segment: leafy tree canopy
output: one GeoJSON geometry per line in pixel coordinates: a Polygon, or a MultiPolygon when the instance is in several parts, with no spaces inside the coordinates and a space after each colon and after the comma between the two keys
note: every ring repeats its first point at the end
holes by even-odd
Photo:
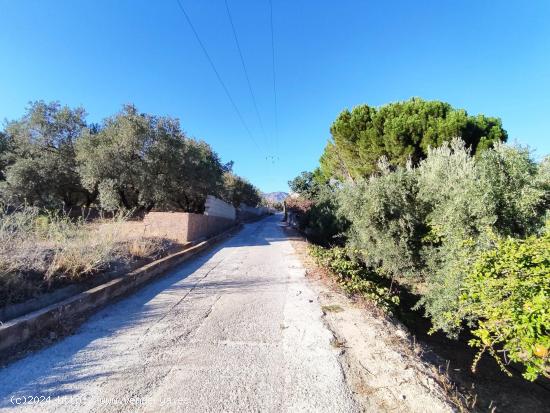
{"type": "Polygon", "coordinates": [[[131,208],[139,208],[182,209],[187,211],[202,212],[207,194],[219,195],[222,189],[222,176],[224,169],[217,154],[206,143],[188,138],[181,130],[178,119],[166,117],[158,117],[138,112],[134,106],[126,105],[121,112],[110,118],[96,131],[90,130],[85,131],[77,146],[77,158],[83,183],[90,191],[98,191],[101,205],[104,209],[131,208]]]}
{"type": "Polygon", "coordinates": [[[23,203],[54,209],[96,205],[105,210],[116,210],[120,208],[147,210],[179,210],[202,213],[207,194],[225,199],[237,206],[243,202],[254,207],[262,200],[258,191],[251,183],[232,173],[233,161],[223,164],[217,154],[206,142],[189,138],[182,130],[178,119],[141,113],[132,105],[125,105],[120,112],[98,124],[86,125],[84,108],[69,108],[56,102],[48,103],[40,101],[31,103],[22,119],[6,123],[5,131],[0,131],[0,201],[23,203]]]}
{"type": "Polygon", "coordinates": [[[300,175],[296,176],[293,180],[287,182],[292,192],[296,193],[302,196],[307,199],[315,199],[318,194],[320,185],[316,179],[315,172],[303,171],[300,175]]]}
{"type": "Polygon", "coordinates": [[[231,172],[225,172],[223,176],[224,186],[224,192],[222,197],[226,202],[230,203],[235,207],[239,207],[241,203],[254,207],[261,203],[262,199],[258,189],[245,179],[236,175],[231,172]]]}
{"type": "Polygon", "coordinates": [[[470,116],[464,109],[455,109],[448,103],[437,101],[427,101],[417,98],[413,98],[407,101],[387,104],[379,108],[363,105],[355,107],[352,111],[344,110],[333,123],[330,130],[333,139],[328,143],[320,160],[320,171],[325,180],[336,178],[342,180],[366,177],[375,172],[378,160],[384,155],[391,166],[405,165],[409,158],[415,164],[426,156],[428,147],[437,147],[455,137],[461,138],[474,154],[495,144],[507,140],[507,132],[502,128],[501,119],[482,115],[470,116]]]}
{"type": "Polygon", "coordinates": [[[70,207],[88,201],[90,195],[80,184],[75,161],[74,143],[86,125],[84,109],[62,106],[57,102],[46,103],[42,101],[31,102],[22,118],[7,123],[4,138],[0,139],[0,168],[6,180],[2,191],[4,196],[42,206],[63,206],[70,207]]]}

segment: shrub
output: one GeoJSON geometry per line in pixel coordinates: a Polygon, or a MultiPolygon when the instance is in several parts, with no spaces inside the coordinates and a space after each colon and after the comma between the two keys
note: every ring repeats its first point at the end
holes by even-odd
{"type": "Polygon", "coordinates": [[[339,206],[338,189],[325,185],[320,187],[317,196],[305,215],[306,233],[311,240],[324,245],[339,245],[343,244],[344,234],[349,226],[349,222],[340,211],[339,206]]]}
{"type": "Polygon", "coordinates": [[[426,224],[429,230],[425,240],[423,254],[425,261],[426,287],[419,304],[423,306],[435,329],[440,329],[451,335],[455,335],[461,327],[455,315],[459,308],[459,297],[464,277],[478,254],[490,247],[489,230],[499,235],[523,236],[532,234],[542,227],[548,189],[538,179],[539,167],[530,157],[529,152],[524,149],[497,144],[495,148],[487,150],[477,157],[472,157],[462,140],[456,139],[449,144],[428,151],[428,156],[418,167],[419,200],[427,209],[426,224]]]}
{"type": "Polygon", "coordinates": [[[459,332],[462,325],[456,314],[459,310],[459,296],[466,275],[477,256],[491,246],[490,231],[500,236],[509,235],[520,237],[533,234],[540,230],[550,197],[550,188],[546,163],[536,164],[525,149],[499,145],[473,158],[462,140],[455,139],[439,148],[429,149],[426,158],[415,169],[411,166],[391,168],[384,160],[379,163],[379,172],[368,179],[355,183],[346,183],[338,193],[339,215],[350,221],[347,246],[356,251],[363,262],[379,274],[396,279],[422,296],[416,307],[422,307],[431,319],[434,330],[440,329],[453,337],[459,332]]]}
{"type": "Polygon", "coordinates": [[[473,370],[484,351],[488,351],[497,361],[503,370],[509,373],[506,367],[508,359],[525,365],[524,377],[534,381],[540,374],[550,378],[549,350],[550,346],[550,309],[548,303],[550,296],[550,226],[545,233],[541,237],[532,236],[526,239],[502,238],[497,240],[495,247],[480,254],[464,280],[461,290],[459,311],[455,317],[468,319],[473,326],[472,334],[476,337],[470,341],[470,345],[478,347],[480,351],[474,362],[473,370]]]}
{"type": "Polygon", "coordinates": [[[524,237],[535,233],[544,226],[544,212],[549,207],[550,185],[550,174],[548,174],[548,160],[544,161],[539,165],[532,159],[528,148],[513,147],[502,144],[497,144],[494,149],[482,153],[476,161],[480,183],[483,191],[483,201],[491,211],[495,218],[494,227],[500,234],[513,236],[524,237]]]}
{"type": "Polygon", "coordinates": [[[419,188],[418,193],[419,201],[425,205],[427,212],[425,223],[429,231],[425,236],[422,254],[425,261],[425,281],[419,306],[423,306],[435,329],[440,329],[451,335],[455,335],[461,325],[455,323],[453,316],[457,310],[460,290],[466,269],[475,255],[486,244],[482,236],[486,228],[492,226],[496,219],[484,193],[486,189],[480,181],[475,159],[471,157],[469,151],[461,140],[455,139],[449,144],[428,151],[427,158],[417,167],[419,188]]]}
{"type": "Polygon", "coordinates": [[[340,198],[341,212],[350,222],[348,246],[358,251],[365,264],[385,276],[399,278],[410,285],[420,281],[423,264],[421,253],[423,237],[427,231],[424,223],[426,211],[423,204],[417,201],[418,186],[416,172],[410,166],[406,168],[398,167],[393,173],[385,163],[379,164],[380,174],[372,177],[368,180],[345,186],[341,192],[340,198]]]}
{"type": "Polygon", "coordinates": [[[399,297],[395,294],[391,288],[385,285],[385,280],[366,267],[357,260],[352,258],[346,249],[341,247],[336,247],[328,249],[313,245],[309,246],[309,253],[316,261],[320,265],[328,269],[339,278],[337,279],[347,293],[354,294],[358,294],[373,302],[379,307],[389,313],[393,312],[396,307],[399,303],[399,297]]]}

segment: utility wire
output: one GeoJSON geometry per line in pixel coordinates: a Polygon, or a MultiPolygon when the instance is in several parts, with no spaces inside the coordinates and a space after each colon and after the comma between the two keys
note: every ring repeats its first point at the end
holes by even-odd
{"type": "Polygon", "coordinates": [[[277,147],[276,143],[277,143],[278,128],[277,99],[276,79],[275,62],[274,36],[273,21],[273,7],[272,0],[269,0],[270,10],[270,18],[271,36],[272,58],[273,87],[274,97],[274,109],[275,129],[274,138],[275,144],[275,148],[277,147]]]}
{"type": "Polygon", "coordinates": [[[229,21],[232,29],[233,35],[237,48],[243,69],[247,83],[250,94],[253,102],[254,107],[259,123],[261,129],[269,149],[269,144],[263,123],[253,89],[251,83],[248,72],[238,38],[236,30],[230,11],[228,4],[228,0],[225,0],[225,5],[229,21]]]}
{"type": "Polygon", "coordinates": [[[239,109],[231,95],[226,85],[217,69],[206,48],[192,23],[190,18],[185,9],[181,3],[180,0],[176,0],[179,8],[185,17],[200,46],[212,68],[217,78],[225,92],[232,105],[240,120],[257,149],[261,151],[261,149],[258,144],[254,138],[239,109]]]}

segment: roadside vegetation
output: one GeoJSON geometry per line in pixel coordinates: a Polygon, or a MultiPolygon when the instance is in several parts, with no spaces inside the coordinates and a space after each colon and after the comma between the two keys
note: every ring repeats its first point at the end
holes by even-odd
{"type": "Polygon", "coordinates": [[[474,368],[484,352],[492,355],[504,371],[510,375],[510,362],[523,365],[523,376],[530,381],[542,376],[550,377],[549,349],[550,345],[550,250],[548,225],[550,202],[550,158],[536,162],[528,149],[504,144],[508,136],[499,119],[482,116],[472,116],[443,102],[429,102],[416,98],[376,108],[364,105],[342,113],[331,126],[332,138],[322,155],[319,168],[312,172],[305,172],[288,183],[295,194],[287,203],[287,209],[297,214],[300,226],[311,239],[326,248],[314,247],[311,252],[347,285],[352,285],[391,312],[399,303],[390,287],[395,283],[419,297],[415,308],[422,310],[432,323],[432,331],[442,331],[452,338],[467,330],[473,337],[469,344],[480,350],[473,362],[474,368]]]}
{"type": "Polygon", "coordinates": [[[93,276],[110,269],[125,267],[136,261],[163,255],[171,246],[168,241],[158,238],[148,238],[125,231],[123,225],[127,217],[121,214],[109,219],[98,220],[92,224],[87,223],[82,219],[72,219],[65,215],[41,210],[35,207],[24,206],[14,210],[0,209],[0,306],[24,301],[61,286],[71,283],[89,281],[93,276]]]}
{"type": "Polygon", "coordinates": [[[120,112],[106,119],[100,124],[86,124],[84,108],[69,108],[56,102],[48,103],[37,101],[30,104],[22,118],[7,122],[0,136],[0,201],[14,205],[26,204],[43,208],[68,210],[83,207],[95,207],[104,211],[130,210],[147,211],[152,209],[202,212],[206,195],[213,195],[237,206],[242,202],[255,207],[261,200],[259,191],[247,181],[232,172],[233,162],[223,164],[214,150],[205,142],[190,138],[182,130],[178,119],[141,113],[132,105],[125,105],[120,112]]]}
{"type": "Polygon", "coordinates": [[[258,189],[232,171],[233,161],[225,164],[206,142],[188,137],[182,130],[178,119],[142,113],[133,105],[124,105],[122,110],[98,124],[87,124],[84,108],[72,108],[53,102],[31,102],[21,119],[6,122],[0,134],[0,306],[21,302],[66,284],[90,280],[96,275],[131,264],[137,260],[154,258],[165,253],[170,246],[168,241],[126,231],[128,219],[138,217],[151,210],[203,213],[206,195],[213,195],[237,207],[242,203],[255,206],[262,202],[258,189]]]}
{"type": "Polygon", "coordinates": [[[377,274],[358,260],[353,258],[344,248],[340,247],[326,248],[316,245],[309,245],[309,253],[315,260],[318,265],[328,269],[339,278],[337,280],[346,292],[353,295],[359,295],[373,302],[380,308],[390,314],[393,313],[399,304],[399,297],[393,289],[387,279],[382,278],[377,274]]]}

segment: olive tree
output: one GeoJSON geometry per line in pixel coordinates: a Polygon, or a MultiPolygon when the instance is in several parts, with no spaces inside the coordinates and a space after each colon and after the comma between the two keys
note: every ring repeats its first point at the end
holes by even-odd
{"type": "Polygon", "coordinates": [[[168,117],[161,117],[140,113],[133,105],[126,105],[118,114],[105,120],[98,130],[85,130],[77,146],[77,159],[83,184],[89,190],[98,192],[101,206],[106,209],[129,208],[138,208],[149,210],[153,208],[166,209],[176,209],[194,212],[202,212],[207,194],[219,195],[222,190],[222,181],[223,167],[218,156],[207,143],[188,138],[182,131],[178,120],[168,117]]]}
{"type": "Polygon", "coordinates": [[[255,207],[262,201],[259,190],[244,178],[238,176],[231,172],[225,172],[223,177],[224,187],[223,199],[237,208],[242,203],[255,207]]]}
{"type": "Polygon", "coordinates": [[[46,103],[42,101],[31,102],[22,118],[7,123],[4,136],[0,141],[0,174],[6,181],[3,186],[3,195],[15,201],[47,207],[70,207],[93,202],[93,194],[85,190],[80,182],[76,166],[75,151],[75,142],[86,125],[84,109],[79,107],[72,109],[57,102],[46,103]]]}

